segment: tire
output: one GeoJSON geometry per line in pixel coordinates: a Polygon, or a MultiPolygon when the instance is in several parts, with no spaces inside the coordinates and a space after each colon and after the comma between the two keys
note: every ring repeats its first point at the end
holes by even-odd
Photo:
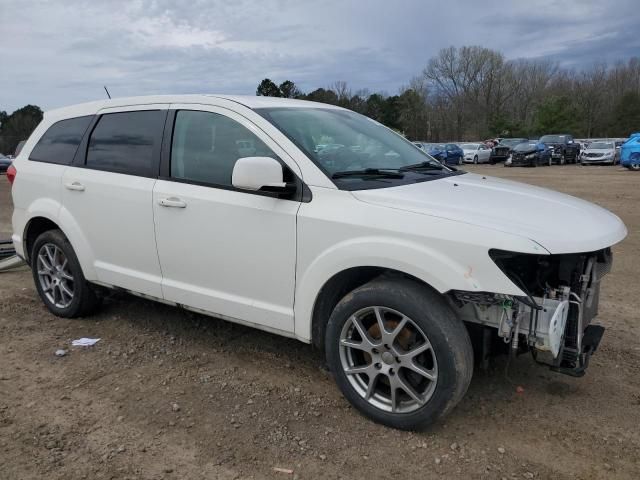
{"type": "Polygon", "coordinates": [[[463,164],[463,159],[461,156],[458,160],[457,165],[459,166],[463,164]]]}
{"type": "Polygon", "coordinates": [[[559,162],[560,165],[565,165],[566,161],[566,159],[565,154],[562,154],[562,155],[559,162]]]}
{"type": "Polygon", "coordinates": [[[630,163],[628,168],[631,170],[636,171],[640,171],[640,160],[635,160],[630,163]]]}
{"type": "Polygon", "coordinates": [[[474,156],[473,162],[474,164],[478,164],[478,156],[476,156],[478,155],[474,156]]]}
{"type": "Polygon", "coordinates": [[[70,243],[64,234],[59,230],[51,230],[43,233],[35,240],[30,257],[33,276],[38,293],[47,308],[56,316],[67,318],[73,318],[85,316],[93,312],[100,305],[100,300],[93,289],[86,280],[76,255],[70,243]]]}
{"type": "Polygon", "coordinates": [[[376,279],[349,293],[336,306],[327,325],[325,345],[328,364],[342,393],[355,408],[374,421],[396,429],[409,430],[420,429],[432,424],[452,410],[465,394],[473,374],[473,351],[466,328],[438,293],[429,287],[409,279],[399,277],[376,279]],[[398,343],[398,338],[404,342],[422,339],[412,349],[421,353],[411,355],[411,345],[398,343]],[[384,318],[386,341],[382,336],[377,318],[384,318]],[[349,368],[364,368],[371,373],[357,372],[346,373],[349,368]],[[371,380],[375,381],[373,394],[367,399],[371,380]],[[400,319],[406,319],[405,327],[398,330],[400,319]],[[406,392],[413,390],[413,397],[406,392]],[[423,372],[416,373],[416,368],[423,372]]]}

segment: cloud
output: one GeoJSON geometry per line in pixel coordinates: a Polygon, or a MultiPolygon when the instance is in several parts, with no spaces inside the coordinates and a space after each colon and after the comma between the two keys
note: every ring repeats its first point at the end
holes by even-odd
{"type": "Polygon", "coordinates": [[[549,58],[568,66],[579,67],[602,61],[625,60],[640,50],[640,37],[632,33],[637,29],[637,7],[633,0],[617,0],[604,3],[594,0],[536,0],[506,3],[496,0],[481,2],[404,0],[399,2],[342,0],[263,0],[259,2],[244,0],[196,0],[189,2],[165,0],[56,0],[3,0],[0,10],[0,31],[4,32],[0,50],[0,109],[11,111],[31,102],[46,109],[104,97],[102,86],[106,84],[115,96],[173,93],[216,92],[254,94],[256,86],[265,76],[279,82],[289,78],[307,91],[344,79],[353,88],[394,93],[422,70],[429,58],[448,45],[481,45],[502,51],[509,58],[549,58]]]}

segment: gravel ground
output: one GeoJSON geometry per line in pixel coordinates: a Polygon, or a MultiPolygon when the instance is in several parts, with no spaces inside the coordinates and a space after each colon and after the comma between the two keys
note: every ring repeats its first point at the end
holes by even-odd
{"type": "MultiPolygon", "coordinates": [[[[467,169],[548,187],[591,200],[616,212],[628,225],[629,237],[614,249],[614,271],[604,280],[599,320],[608,330],[585,378],[577,379],[552,373],[524,356],[512,363],[506,378],[504,360],[499,358],[490,372],[476,371],[468,395],[445,421],[420,434],[396,431],[368,422],[348,405],[322,367],[322,359],[310,347],[299,342],[121,294],[109,298],[98,315],[80,321],[54,318],[38,300],[28,269],[0,274],[0,473],[2,479],[147,479],[322,478],[587,479],[610,478],[635,479],[640,478],[640,300],[636,293],[640,252],[640,175],[614,167],[587,167],[571,166],[530,169],[508,169],[501,166],[480,166],[467,169]],[[71,340],[85,336],[102,338],[94,348],[71,348],[71,340]],[[68,352],[60,358],[54,354],[59,348],[68,352]]],[[[10,206],[7,180],[0,176],[0,232],[9,230],[10,206]]]]}

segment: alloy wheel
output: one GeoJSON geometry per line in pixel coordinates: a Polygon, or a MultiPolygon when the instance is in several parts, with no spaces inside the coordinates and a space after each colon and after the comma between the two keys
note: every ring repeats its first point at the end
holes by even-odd
{"type": "Polygon", "coordinates": [[[37,274],[42,291],[50,303],[59,308],[67,308],[72,303],[75,294],[74,283],[74,278],[69,268],[69,263],[67,257],[59,247],[52,243],[45,243],[38,252],[36,264],[37,274]]]}
{"type": "Polygon", "coordinates": [[[435,390],[438,377],[437,359],[429,339],[413,320],[397,311],[383,306],[373,306],[361,309],[350,317],[343,326],[340,337],[340,357],[342,368],[354,390],[372,406],[391,413],[408,413],[419,409],[429,401],[435,390]]]}

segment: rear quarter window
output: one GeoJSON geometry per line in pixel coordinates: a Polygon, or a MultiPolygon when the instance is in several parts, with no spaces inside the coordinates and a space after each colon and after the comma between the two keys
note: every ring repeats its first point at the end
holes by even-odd
{"type": "Polygon", "coordinates": [[[160,147],[166,111],[153,110],[151,111],[140,111],[105,114],[100,118],[89,139],[86,161],[86,166],[95,169],[140,176],[154,176],[158,174],[156,166],[159,158],[160,147]]]}
{"type": "Polygon", "coordinates": [[[29,159],[35,161],[65,165],[69,165],[72,161],[87,129],[92,120],[93,116],[83,116],[59,121],[51,126],[40,139],[30,154],[29,159]]]}

